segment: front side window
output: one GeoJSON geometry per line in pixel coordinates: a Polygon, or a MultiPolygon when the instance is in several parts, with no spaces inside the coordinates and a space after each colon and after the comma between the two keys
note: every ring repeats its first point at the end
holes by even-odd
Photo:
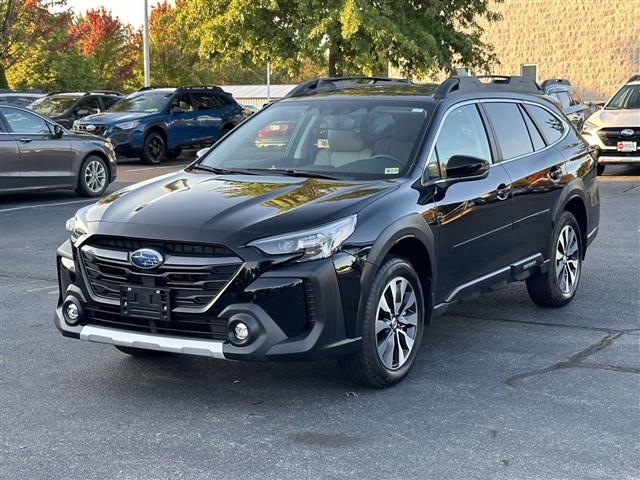
{"type": "MultiPolygon", "coordinates": [[[[449,113],[443,123],[438,136],[435,147],[435,153],[439,161],[441,175],[446,178],[446,167],[450,158],[456,155],[473,157],[491,162],[491,153],[485,128],[476,105],[472,104],[456,108],[449,113]]],[[[434,167],[428,165],[429,175],[435,173],[434,167]]],[[[433,162],[433,158],[429,158],[428,164],[433,162]]]]}
{"type": "Polygon", "coordinates": [[[625,85],[616,93],[606,105],[604,109],[640,109],[640,85],[625,85]]]}
{"type": "Polygon", "coordinates": [[[191,98],[189,94],[183,94],[175,97],[172,101],[170,111],[174,112],[174,108],[179,108],[181,112],[190,112],[194,111],[194,107],[191,98]]]}
{"type": "Polygon", "coordinates": [[[507,160],[513,158],[533,152],[533,147],[523,118],[516,103],[498,102],[492,103],[483,104],[485,109],[493,127],[502,153],[503,160],[507,160]]]}
{"type": "Polygon", "coordinates": [[[31,113],[20,110],[17,110],[5,108],[0,108],[0,110],[13,133],[20,134],[51,134],[47,121],[31,113]]]}
{"type": "Polygon", "coordinates": [[[564,127],[562,122],[548,111],[541,107],[530,105],[526,105],[525,108],[527,112],[531,114],[531,116],[546,139],[546,144],[553,144],[561,138],[564,132],[564,127]]]}
{"type": "Polygon", "coordinates": [[[118,97],[106,95],[102,97],[102,102],[105,109],[108,109],[113,105],[119,100],[118,97]]]}
{"type": "Polygon", "coordinates": [[[62,114],[71,108],[75,104],[79,97],[71,96],[51,96],[50,97],[46,97],[37,100],[31,104],[30,108],[39,113],[46,116],[54,116],[62,114]]]}
{"type": "Polygon", "coordinates": [[[317,98],[275,104],[254,115],[204,157],[200,164],[204,167],[261,171],[286,174],[287,170],[294,170],[298,174],[322,175],[342,179],[377,179],[397,177],[407,172],[413,161],[432,108],[431,104],[386,100],[355,100],[340,98],[317,98]]]}
{"type": "Polygon", "coordinates": [[[119,101],[110,108],[110,111],[115,112],[127,112],[150,113],[156,113],[162,110],[173,95],[173,91],[167,91],[159,90],[157,91],[151,91],[137,92],[129,95],[119,101]]]}
{"type": "Polygon", "coordinates": [[[91,114],[100,113],[100,108],[99,101],[97,97],[89,97],[81,100],[78,105],[77,110],[87,110],[91,114]]]}

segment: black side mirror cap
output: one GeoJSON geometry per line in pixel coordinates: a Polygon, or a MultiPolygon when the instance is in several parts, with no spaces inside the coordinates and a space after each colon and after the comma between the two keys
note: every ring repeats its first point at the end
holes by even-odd
{"type": "Polygon", "coordinates": [[[446,174],[448,179],[466,180],[471,180],[484,177],[488,173],[490,166],[490,161],[474,157],[462,155],[454,155],[448,160],[446,168],[446,174]]]}
{"type": "Polygon", "coordinates": [[[55,124],[53,127],[53,134],[55,138],[60,138],[63,136],[64,132],[63,128],[59,125],[55,124]]]}

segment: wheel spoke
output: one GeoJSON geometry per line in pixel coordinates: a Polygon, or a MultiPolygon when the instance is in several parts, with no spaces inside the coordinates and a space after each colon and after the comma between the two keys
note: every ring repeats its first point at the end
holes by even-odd
{"type": "Polygon", "coordinates": [[[410,352],[412,348],[415,341],[415,340],[408,335],[405,331],[399,329],[399,333],[402,337],[409,352],[410,352]]]}
{"type": "Polygon", "coordinates": [[[385,291],[381,297],[378,308],[382,310],[390,315],[392,314],[391,310],[387,302],[385,294],[386,290],[385,291]]]}
{"type": "Polygon", "coordinates": [[[418,322],[417,313],[409,313],[411,314],[401,316],[399,319],[399,322],[404,325],[413,326],[417,326],[417,320],[418,322]]]}
{"type": "Polygon", "coordinates": [[[408,310],[414,306],[416,302],[415,293],[411,289],[406,295],[403,302],[400,313],[401,316],[405,314],[408,310]]]}
{"type": "Polygon", "coordinates": [[[401,344],[400,343],[400,335],[397,331],[395,337],[395,344],[398,354],[398,367],[402,366],[405,362],[406,358],[405,357],[404,349],[403,349],[401,344]]]}
{"type": "Polygon", "coordinates": [[[376,335],[377,335],[384,330],[389,328],[389,324],[386,322],[382,320],[376,320],[375,331],[376,335]]]}

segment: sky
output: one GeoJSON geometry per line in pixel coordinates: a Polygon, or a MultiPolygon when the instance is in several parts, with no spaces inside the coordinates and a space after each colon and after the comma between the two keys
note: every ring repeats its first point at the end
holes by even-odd
{"type": "MultiPolygon", "coordinates": [[[[107,10],[111,10],[112,15],[119,17],[124,23],[128,23],[135,27],[142,27],[144,16],[144,4],[143,0],[67,0],[67,6],[71,8],[78,13],[83,13],[87,10],[104,6],[107,10]]],[[[157,0],[149,0],[149,9],[159,1],[157,0]]]]}

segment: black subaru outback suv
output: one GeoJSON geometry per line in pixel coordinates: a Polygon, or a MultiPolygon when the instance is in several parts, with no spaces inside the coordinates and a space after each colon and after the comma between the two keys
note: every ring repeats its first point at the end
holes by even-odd
{"type": "Polygon", "coordinates": [[[273,103],[244,122],[186,169],[123,189],[78,212],[67,224],[71,238],[57,250],[60,294],[54,324],[65,336],[112,345],[131,356],[170,352],[252,361],[306,360],[336,357],[350,378],[365,386],[386,387],[403,379],[413,365],[428,323],[452,304],[510,282],[524,280],[533,302],[545,307],[562,307],[576,295],[586,251],[599,229],[599,200],[595,161],[587,145],[555,105],[543,97],[535,84],[517,76],[499,84],[485,84],[473,77],[455,77],[435,86],[420,86],[390,79],[320,79],[304,84],[289,98],[273,103]],[[279,142],[262,142],[266,132],[278,131],[287,126],[279,142]]]}

